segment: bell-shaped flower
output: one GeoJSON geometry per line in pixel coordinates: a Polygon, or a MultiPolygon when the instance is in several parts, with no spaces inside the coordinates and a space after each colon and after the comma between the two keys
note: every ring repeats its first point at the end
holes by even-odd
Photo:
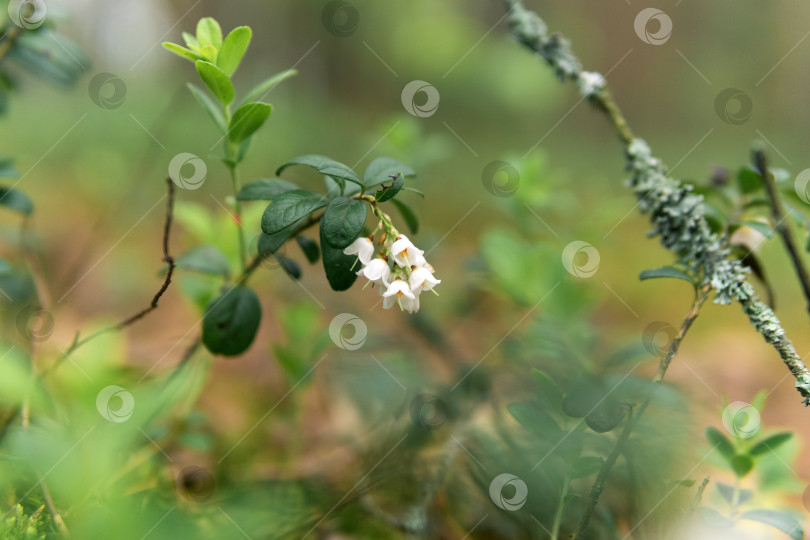
{"type": "Polygon", "coordinates": [[[411,290],[409,284],[399,278],[391,282],[383,296],[383,307],[387,309],[398,303],[402,309],[412,312],[418,310],[418,300],[411,290]],[[417,304],[414,310],[414,303],[417,304]]]}
{"type": "Polygon", "coordinates": [[[380,258],[376,258],[369,261],[362,269],[357,272],[357,275],[364,275],[372,284],[379,284],[381,283],[387,287],[389,286],[390,274],[391,274],[388,262],[380,258]]]}
{"type": "Polygon", "coordinates": [[[435,278],[430,270],[426,267],[422,266],[423,267],[416,267],[411,273],[409,280],[411,291],[417,294],[427,290],[432,290],[435,285],[439,284],[441,280],[435,278]]]}
{"type": "Polygon", "coordinates": [[[419,266],[425,264],[424,251],[415,247],[413,243],[404,235],[399,235],[393,243],[391,250],[394,260],[399,266],[409,268],[414,265],[419,266]]]}
{"type": "Polygon", "coordinates": [[[364,265],[368,265],[375,251],[373,242],[367,237],[359,237],[350,245],[343,250],[344,254],[349,255],[357,255],[360,261],[364,265]]]}

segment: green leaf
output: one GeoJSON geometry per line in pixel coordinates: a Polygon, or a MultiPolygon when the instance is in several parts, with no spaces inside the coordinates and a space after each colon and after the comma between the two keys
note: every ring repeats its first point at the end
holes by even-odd
{"type": "Polygon", "coordinates": [[[363,183],[367,189],[380,184],[390,182],[393,176],[400,175],[404,177],[415,176],[416,173],[409,167],[391,158],[385,157],[381,157],[372,161],[366,169],[364,173],[363,183]]]}
{"type": "Polygon", "coordinates": [[[250,43],[252,35],[251,27],[241,26],[232,30],[224,40],[218,54],[217,61],[217,66],[225,72],[229,76],[233,75],[240,63],[250,43]]]}
{"type": "Polygon", "coordinates": [[[595,456],[583,456],[575,462],[572,468],[572,478],[576,479],[588,477],[598,473],[602,467],[603,459],[595,456]]]}
{"type": "Polygon", "coordinates": [[[543,371],[532,367],[531,373],[540,391],[540,397],[552,410],[562,411],[561,406],[563,398],[563,394],[553,379],[543,371]]]}
{"type": "Polygon", "coordinates": [[[305,165],[313,168],[322,174],[330,176],[336,179],[340,179],[358,184],[363,185],[359,178],[354,171],[347,166],[330,158],[320,155],[304,155],[296,158],[280,166],[276,172],[277,176],[286,168],[293,165],[305,165]]]}
{"type": "MultiPolygon", "coordinates": [[[[729,504],[733,504],[735,493],[735,488],[726,484],[720,483],[716,483],[717,489],[721,495],[729,504]]],[[[738,489],[736,494],[737,500],[737,504],[742,504],[753,498],[753,491],[746,489],[738,489]]]]}
{"type": "Polygon", "coordinates": [[[201,59],[201,57],[196,53],[186,48],[176,44],[169,42],[165,42],[161,45],[171,52],[183,58],[185,58],[193,62],[201,59]]]}
{"type": "Polygon", "coordinates": [[[183,31],[182,36],[185,42],[188,47],[195,47],[199,48],[199,43],[196,38],[197,37],[187,32],[183,31]]]}
{"type": "Polygon", "coordinates": [[[211,245],[204,245],[195,248],[188,252],[178,257],[175,261],[175,265],[179,268],[195,271],[207,274],[220,275],[228,279],[230,272],[230,266],[227,257],[217,248],[211,245]]]}
{"type": "Polygon", "coordinates": [[[269,235],[265,233],[262,233],[257,242],[257,249],[258,253],[261,257],[266,258],[278,251],[281,247],[292,235],[296,231],[296,226],[293,225],[277,233],[269,235]]]}
{"type": "Polygon", "coordinates": [[[403,186],[401,191],[406,191],[415,193],[420,196],[420,197],[425,198],[425,194],[421,190],[408,186],[403,186]]]}
{"type": "Polygon", "coordinates": [[[775,235],[774,231],[768,224],[757,221],[740,221],[733,224],[729,227],[730,233],[742,226],[746,226],[751,228],[755,230],[767,238],[771,238],[775,235]]]}
{"type": "Polygon", "coordinates": [[[389,186],[385,186],[377,192],[375,196],[378,202],[385,202],[391,200],[399,193],[403,186],[405,177],[399,173],[389,186]]]}
{"type": "Polygon", "coordinates": [[[671,266],[664,266],[659,268],[642,271],[639,277],[643,282],[643,280],[659,278],[675,278],[687,281],[694,285],[695,281],[693,277],[685,271],[677,267],[671,266]]]}
{"type": "Polygon", "coordinates": [[[507,406],[507,410],[515,419],[518,423],[531,432],[543,438],[547,438],[559,434],[560,430],[559,426],[553,418],[544,410],[535,404],[527,403],[512,403],[507,406]]]}
{"type": "Polygon", "coordinates": [[[731,458],[730,463],[735,475],[740,478],[744,477],[753,469],[754,463],[752,457],[746,454],[737,454],[731,458]]]}
{"type": "Polygon", "coordinates": [[[737,177],[738,185],[742,193],[748,194],[755,192],[763,187],[763,182],[758,172],[749,166],[741,168],[738,172],[737,177]]]}
{"type": "Polygon", "coordinates": [[[261,101],[273,87],[283,81],[297,74],[296,69],[290,69],[272,76],[260,83],[255,87],[243,98],[242,103],[261,101]]]}
{"type": "Polygon", "coordinates": [[[783,532],[795,540],[802,540],[804,537],[804,532],[800,521],[792,514],[787,512],[767,509],[757,509],[744,512],[739,516],[742,519],[759,522],[769,525],[783,532]]]}
{"type": "Polygon", "coordinates": [[[25,215],[29,215],[34,211],[33,203],[29,197],[22,192],[12,187],[0,187],[0,206],[4,206],[10,209],[25,215]]]}
{"type": "Polygon", "coordinates": [[[295,280],[299,280],[302,276],[302,272],[300,266],[297,262],[280,254],[276,254],[276,258],[279,262],[282,269],[291,277],[295,280]]]}
{"type": "Polygon", "coordinates": [[[13,159],[7,156],[0,155],[0,178],[8,178],[15,179],[19,178],[20,174],[16,168],[13,163],[13,159]]]}
{"type": "Polygon", "coordinates": [[[343,249],[350,245],[362,232],[367,216],[367,206],[365,202],[358,199],[350,199],[343,197],[337,197],[330,202],[325,212],[321,223],[327,243],[332,247],[338,249],[343,249]]]}
{"type": "Polygon", "coordinates": [[[199,104],[208,114],[223,134],[227,132],[227,124],[221,107],[210,98],[202,89],[191,83],[187,83],[187,86],[199,104]]]}
{"type": "Polygon", "coordinates": [[[753,447],[751,449],[749,453],[753,456],[758,456],[773,451],[778,447],[790,439],[794,435],[789,432],[785,432],[773,435],[759,442],[753,447]]]}
{"type": "Polygon", "coordinates": [[[417,234],[419,229],[419,220],[414,210],[406,203],[398,199],[390,200],[398,209],[412,234],[417,234]]]}
{"type": "Polygon", "coordinates": [[[253,290],[244,286],[238,285],[228,289],[225,293],[209,302],[203,319],[202,342],[211,353],[227,356],[236,356],[246,351],[253,342],[261,320],[262,311],[258,297],[253,290]]]}
{"type": "Polygon", "coordinates": [[[243,186],[238,193],[236,198],[241,201],[260,200],[272,200],[286,192],[299,189],[295,184],[279,178],[273,178],[269,179],[258,179],[243,186]]]}
{"type": "Polygon", "coordinates": [[[735,453],[734,447],[727,437],[714,427],[707,427],[705,431],[705,435],[710,445],[714,447],[727,459],[732,459],[735,453]]]}
{"type": "Polygon", "coordinates": [[[297,236],[296,240],[299,246],[302,250],[309,263],[312,264],[316,263],[320,257],[320,250],[317,242],[310,238],[305,236],[297,236]]]}
{"type": "Polygon", "coordinates": [[[326,197],[314,192],[303,190],[292,190],[284,193],[276,198],[266,209],[262,218],[262,230],[267,234],[276,234],[314,211],[326,206],[329,202],[326,197]]]}
{"type": "Polygon", "coordinates": [[[342,249],[337,249],[330,246],[326,241],[324,235],[324,229],[322,225],[320,228],[320,240],[323,266],[329,284],[332,289],[336,291],[344,291],[351,287],[357,278],[356,270],[353,267],[356,262],[356,256],[345,255],[342,249]]]}
{"type": "Polygon", "coordinates": [[[192,49],[200,56],[201,60],[216,64],[216,61],[218,52],[216,48],[211,45],[203,47],[199,47],[192,49]]]}
{"type": "Polygon", "coordinates": [[[228,132],[230,141],[237,144],[242,142],[250,137],[265,123],[272,111],[272,106],[264,103],[253,102],[245,104],[235,111],[231,119],[228,132]]]}
{"type": "Polygon", "coordinates": [[[224,105],[230,104],[234,98],[234,88],[232,83],[226,74],[220,69],[212,63],[202,60],[198,60],[195,64],[199,75],[206,85],[220,102],[224,105]]]}
{"type": "Polygon", "coordinates": [[[222,33],[219,23],[214,19],[210,17],[206,17],[200,19],[197,25],[196,32],[196,38],[200,47],[203,47],[211,45],[217,49],[221,47],[223,42],[222,33]]]}

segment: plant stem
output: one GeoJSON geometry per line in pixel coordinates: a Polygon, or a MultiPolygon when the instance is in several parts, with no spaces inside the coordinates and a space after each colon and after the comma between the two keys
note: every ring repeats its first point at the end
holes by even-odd
{"type": "Polygon", "coordinates": [[[810,312],[810,275],[804,262],[800,255],[786,220],[786,216],[778,195],[774,180],[768,168],[767,157],[762,149],[755,149],[753,153],[753,160],[757,170],[762,178],[770,204],[775,229],[779,234],[791,259],[807,303],[808,312],[810,312]]]}
{"type": "Polygon", "coordinates": [[[559,504],[556,510],[553,521],[551,531],[551,540],[558,540],[566,503],[564,498],[567,496],[570,485],[570,468],[566,470],[561,491],[559,504]]]}
{"type": "Polygon", "coordinates": [[[244,227],[242,217],[242,207],[241,202],[237,198],[240,188],[240,184],[238,171],[236,165],[229,167],[228,166],[231,178],[234,197],[234,210],[236,215],[240,265],[242,271],[244,272],[247,266],[246,259],[247,259],[245,242],[244,227]]]}

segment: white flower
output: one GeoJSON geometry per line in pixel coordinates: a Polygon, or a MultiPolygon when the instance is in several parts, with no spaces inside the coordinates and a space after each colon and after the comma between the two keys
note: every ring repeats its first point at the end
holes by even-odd
{"type": "Polygon", "coordinates": [[[368,262],[362,269],[357,272],[357,275],[363,275],[373,283],[376,284],[383,283],[386,287],[389,285],[390,271],[387,261],[380,258],[376,258],[368,262]]]}
{"type": "Polygon", "coordinates": [[[426,290],[432,290],[435,285],[439,284],[441,280],[436,279],[431,272],[432,266],[429,270],[427,266],[425,266],[415,268],[412,272],[409,279],[409,284],[412,291],[413,292],[418,294],[426,290]]]}
{"type": "Polygon", "coordinates": [[[404,235],[399,235],[392,245],[391,250],[395,262],[402,267],[420,266],[425,264],[424,251],[416,248],[412,242],[404,235]]]}
{"type": "Polygon", "coordinates": [[[374,253],[374,243],[367,237],[359,237],[342,252],[347,255],[357,255],[360,261],[363,265],[367,265],[371,259],[374,253]]]}
{"type": "Polygon", "coordinates": [[[383,294],[383,307],[387,309],[398,303],[404,309],[410,312],[417,311],[419,306],[417,297],[412,293],[408,284],[404,281],[398,278],[388,285],[387,291],[383,294]]]}

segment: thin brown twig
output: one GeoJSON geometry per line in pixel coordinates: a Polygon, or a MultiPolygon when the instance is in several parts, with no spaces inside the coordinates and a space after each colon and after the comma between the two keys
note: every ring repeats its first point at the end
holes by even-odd
{"type": "Polygon", "coordinates": [[[785,213],[776,188],[774,179],[768,167],[767,157],[763,149],[754,149],[753,155],[754,164],[763,181],[770,204],[771,211],[774,222],[774,229],[778,232],[789,255],[795,270],[807,303],[808,312],[810,312],[810,275],[797,247],[787,222],[785,213]]]}

